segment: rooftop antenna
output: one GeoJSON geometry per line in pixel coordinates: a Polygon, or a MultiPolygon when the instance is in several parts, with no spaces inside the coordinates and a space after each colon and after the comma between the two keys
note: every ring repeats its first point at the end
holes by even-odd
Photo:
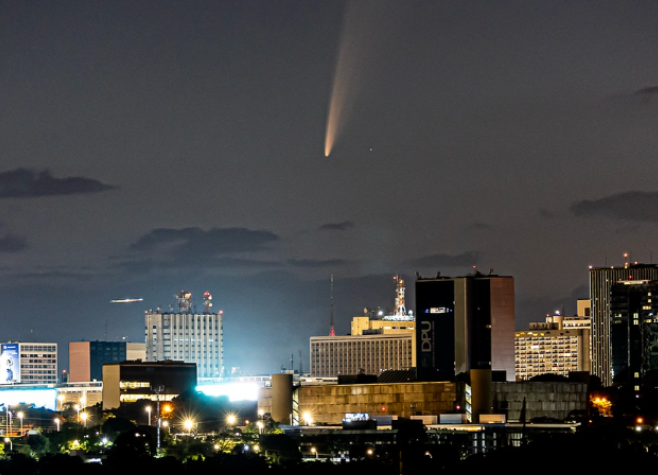
{"type": "Polygon", "coordinates": [[[333,288],[333,274],[331,274],[331,278],[330,280],[331,284],[330,289],[331,289],[330,294],[330,332],[329,336],[335,336],[334,321],[334,309],[333,288]]]}
{"type": "Polygon", "coordinates": [[[182,289],[178,294],[174,295],[178,302],[178,307],[179,313],[189,313],[191,309],[192,305],[192,294],[182,289]]]}
{"type": "Polygon", "coordinates": [[[204,310],[204,314],[210,314],[211,312],[212,302],[212,296],[209,291],[206,291],[203,295],[204,310]]]}
{"type": "Polygon", "coordinates": [[[405,293],[404,280],[398,275],[396,275],[392,278],[397,282],[395,303],[396,305],[396,315],[401,317],[407,315],[405,304],[405,293]]]}
{"type": "Polygon", "coordinates": [[[299,373],[300,375],[303,374],[302,361],[302,350],[300,349],[298,353],[299,353],[299,373]]]}

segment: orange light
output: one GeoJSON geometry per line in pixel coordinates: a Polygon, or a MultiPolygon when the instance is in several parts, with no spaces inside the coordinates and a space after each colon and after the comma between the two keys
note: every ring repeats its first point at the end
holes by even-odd
{"type": "Polygon", "coordinates": [[[636,421],[638,424],[642,424],[644,421],[642,417],[638,417],[636,420],[636,421]]]}

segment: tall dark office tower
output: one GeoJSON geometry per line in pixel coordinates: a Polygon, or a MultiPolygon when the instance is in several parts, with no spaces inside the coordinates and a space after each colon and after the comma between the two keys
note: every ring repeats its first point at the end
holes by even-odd
{"type": "Polygon", "coordinates": [[[456,375],[475,369],[504,370],[507,380],[514,380],[514,340],[515,322],[514,299],[514,282],[513,277],[477,274],[472,276],[453,278],[417,278],[415,285],[416,311],[416,332],[417,370],[419,380],[431,381],[454,380],[456,375]]]}
{"type": "Polygon", "coordinates": [[[610,294],[612,285],[621,281],[658,280],[658,265],[652,264],[627,263],[622,267],[589,268],[590,284],[592,350],[592,373],[600,378],[602,385],[607,386],[612,385],[611,321],[610,294]]]}
{"type": "Polygon", "coordinates": [[[612,377],[613,385],[622,384],[631,385],[637,390],[650,381],[653,387],[658,380],[658,281],[621,281],[612,285],[610,294],[612,377]]]}

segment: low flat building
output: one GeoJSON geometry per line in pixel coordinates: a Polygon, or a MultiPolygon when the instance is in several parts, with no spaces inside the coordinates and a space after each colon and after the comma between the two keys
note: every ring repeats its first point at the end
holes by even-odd
{"type": "Polygon", "coordinates": [[[406,333],[396,334],[376,334],[337,336],[310,337],[311,377],[336,377],[340,375],[363,373],[377,375],[389,370],[407,369],[415,365],[415,331],[411,330],[406,333]]]}
{"type": "Polygon", "coordinates": [[[327,425],[341,425],[347,414],[366,414],[370,419],[387,417],[396,418],[408,418],[447,419],[473,423],[492,421],[512,422],[521,420],[525,398],[525,420],[539,417],[562,420],[574,414],[586,413],[589,402],[588,383],[578,381],[560,382],[510,382],[499,376],[487,375],[486,370],[471,370],[471,382],[419,382],[344,384],[308,386],[294,386],[290,377],[278,374],[271,387],[261,388],[258,403],[259,412],[270,413],[277,422],[294,425],[302,425],[308,420],[327,425]]]}
{"type": "Polygon", "coordinates": [[[102,394],[103,410],[117,408],[122,403],[134,402],[140,399],[158,400],[163,401],[170,400],[183,393],[194,390],[197,384],[197,364],[166,360],[168,361],[156,362],[128,361],[117,363],[103,364],[103,390],[102,394]]]}

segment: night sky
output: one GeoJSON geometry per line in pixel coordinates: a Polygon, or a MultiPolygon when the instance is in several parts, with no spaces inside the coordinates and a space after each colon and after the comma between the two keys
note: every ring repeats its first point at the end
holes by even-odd
{"type": "Polygon", "coordinates": [[[333,273],[336,333],[347,334],[351,318],[367,307],[393,307],[396,273],[407,280],[407,307],[413,309],[414,274],[464,276],[476,270],[515,277],[517,329],[559,309],[574,314],[577,298],[588,298],[588,266],[622,265],[625,251],[634,262],[658,262],[658,27],[658,2],[502,1],[165,1],[32,2],[2,1],[0,16],[0,340],[58,342],[62,368],[68,365],[68,341],[90,340],[144,341],[144,311],[176,304],[174,293],[187,289],[201,312],[203,291],[212,292],[215,311],[224,310],[225,365],[250,373],[271,373],[293,364],[307,371],[309,336],[329,334],[330,277],[333,273]],[[140,303],[109,303],[119,298],[144,298],[140,303]]]}

